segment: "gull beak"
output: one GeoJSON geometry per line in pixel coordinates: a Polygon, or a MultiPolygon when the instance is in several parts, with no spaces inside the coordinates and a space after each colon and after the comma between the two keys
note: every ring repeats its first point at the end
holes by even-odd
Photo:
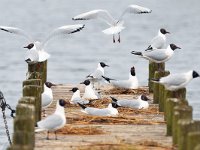
{"type": "Polygon", "coordinates": [[[166,33],[170,34],[170,32],[166,31],[166,33]]]}
{"type": "Polygon", "coordinates": [[[84,82],[80,82],[80,84],[84,84],[84,82]]]}

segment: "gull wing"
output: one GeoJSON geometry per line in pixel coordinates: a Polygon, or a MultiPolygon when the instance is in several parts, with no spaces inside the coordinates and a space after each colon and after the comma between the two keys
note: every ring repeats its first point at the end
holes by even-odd
{"type": "Polygon", "coordinates": [[[120,17],[118,21],[119,23],[121,21],[124,15],[128,13],[135,14],[152,13],[151,12],[153,11],[151,9],[137,5],[129,5],[124,11],[120,17]]]}
{"type": "Polygon", "coordinates": [[[46,129],[55,129],[60,126],[61,126],[63,122],[62,118],[58,115],[57,114],[53,114],[49,116],[42,120],[37,123],[39,128],[46,129]]]}
{"type": "Polygon", "coordinates": [[[80,24],[76,24],[74,25],[70,25],[62,26],[58,28],[57,28],[51,32],[47,38],[42,42],[42,47],[43,47],[47,44],[49,40],[57,36],[65,35],[70,34],[71,34],[81,31],[84,27],[86,25],[80,24]]]}
{"type": "Polygon", "coordinates": [[[143,52],[143,57],[148,59],[152,59],[158,61],[162,61],[168,58],[169,57],[166,53],[166,49],[156,49],[152,51],[149,51],[143,52]]]}
{"type": "Polygon", "coordinates": [[[169,75],[166,77],[164,77],[160,79],[160,83],[161,83],[171,86],[171,85],[176,86],[178,86],[186,82],[187,80],[185,74],[172,74],[174,75],[169,75]]]}
{"type": "Polygon", "coordinates": [[[154,37],[151,41],[151,47],[159,49],[163,48],[164,44],[165,44],[165,40],[159,36],[154,37]]]}
{"type": "Polygon", "coordinates": [[[96,19],[100,19],[107,23],[107,24],[111,26],[116,23],[116,21],[110,14],[107,10],[97,9],[99,10],[94,10],[84,13],[78,15],[72,18],[74,20],[87,20],[96,19]]]}
{"type": "Polygon", "coordinates": [[[0,30],[10,33],[22,36],[24,37],[31,42],[32,41],[33,41],[32,37],[31,37],[23,30],[19,28],[4,26],[0,26],[0,30]]]}

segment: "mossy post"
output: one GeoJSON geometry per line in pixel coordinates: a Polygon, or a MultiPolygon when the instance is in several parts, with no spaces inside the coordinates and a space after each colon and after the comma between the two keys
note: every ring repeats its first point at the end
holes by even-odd
{"type": "MultiPolygon", "coordinates": [[[[172,127],[172,131],[173,145],[177,145],[178,141],[177,143],[178,139],[178,132],[177,134],[178,130],[177,132],[178,128],[178,122],[181,118],[182,119],[192,120],[192,109],[193,111],[192,107],[187,105],[187,101],[186,100],[184,105],[184,103],[180,104],[179,105],[174,107],[173,121],[171,122],[173,122],[172,127]]],[[[181,102],[183,102],[182,100],[181,102]]]]}
{"type": "Polygon", "coordinates": [[[200,150],[200,144],[199,144],[193,149],[196,150],[200,150]]]}
{"type": "Polygon", "coordinates": [[[188,133],[191,132],[196,132],[200,131],[200,121],[197,121],[185,119],[180,119],[178,122],[178,131],[177,129],[178,133],[178,150],[182,150],[187,149],[188,141],[187,142],[188,133]]]}
{"type": "MultiPolygon", "coordinates": [[[[19,103],[16,108],[16,116],[14,120],[14,127],[13,140],[13,144],[7,149],[12,150],[32,150],[34,149],[35,141],[35,120],[34,113],[35,115],[35,110],[33,105],[27,104],[23,104],[19,103]]],[[[23,101],[23,98],[20,99],[23,101]]],[[[28,99],[24,100],[24,101],[28,101],[26,100],[28,99]]],[[[31,99],[30,101],[32,101],[31,99]]]]}
{"type": "Polygon", "coordinates": [[[28,75],[27,79],[41,79],[42,81],[42,85],[44,85],[44,84],[47,80],[47,60],[43,62],[40,62],[32,64],[30,64],[32,63],[28,64],[28,71],[27,75],[28,73],[27,77],[28,75]]]}
{"type": "Polygon", "coordinates": [[[166,118],[168,114],[166,113],[167,111],[166,112],[167,108],[168,110],[166,102],[168,98],[176,98],[181,100],[185,100],[186,98],[186,88],[183,88],[176,91],[172,91],[166,90],[164,92],[163,102],[165,103],[163,103],[164,107],[163,106],[164,110],[164,118],[166,121],[166,118]]]}
{"type": "Polygon", "coordinates": [[[36,121],[35,123],[39,121],[40,119],[41,121],[41,95],[42,87],[37,85],[25,85],[23,88],[23,94],[24,98],[26,96],[31,96],[35,97],[35,105],[34,103],[35,109],[35,121],[36,121]]]}
{"type": "Polygon", "coordinates": [[[200,131],[196,132],[192,132],[188,133],[187,140],[187,150],[194,150],[196,146],[198,146],[200,143],[200,131]]]}
{"type": "MultiPolygon", "coordinates": [[[[160,92],[161,91],[164,89],[164,86],[159,84],[160,83],[154,83],[153,86],[153,102],[154,104],[158,104],[160,100],[163,95],[162,94],[163,92],[160,93],[160,92]],[[161,90],[160,91],[159,92],[159,87],[161,90]]],[[[159,72],[161,71],[155,71],[154,78],[155,79],[160,79],[160,78],[168,75],[171,73],[169,71],[165,71],[159,72]]]]}
{"type": "Polygon", "coordinates": [[[155,71],[160,71],[161,72],[165,71],[165,63],[159,63],[149,62],[149,84],[148,82],[149,92],[152,93],[153,91],[154,86],[153,88],[154,83],[150,81],[152,80],[150,79],[154,78],[155,71]]]}
{"type": "Polygon", "coordinates": [[[178,105],[180,101],[179,99],[175,98],[168,98],[166,101],[167,108],[166,111],[167,116],[166,117],[167,128],[167,132],[166,134],[167,136],[171,136],[172,134],[172,130],[173,122],[172,118],[174,113],[174,107],[178,105]]]}
{"type": "Polygon", "coordinates": [[[31,79],[23,81],[23,87],[26,85],[33,85],[42,86],[42,80],[40,79],[31,79]]]}

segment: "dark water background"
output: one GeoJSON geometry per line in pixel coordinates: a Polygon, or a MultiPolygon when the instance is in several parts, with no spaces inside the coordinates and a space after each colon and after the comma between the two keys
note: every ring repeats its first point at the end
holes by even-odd
{"type": "MultiPolygon", "coordinates": [[[[167,68],[171,73],[184,72],[194,69],[200,72],[200,32],[199,28],[200,24],[200,0],[156,0],[91,0],[37,0],[32,1],[22,0],[0,0],[0,25],[20,27],[32,35],[34,39],[41,40],[45,38],[51,30],[60,26],[70,24],[76,24],[71,19],[74,15],[94,9],[107,9],[115,18],[119,17],[123,10],[130,4],[136,4],[150,8],[154,11],[150,14],[138,15],[131,15],[127,14],[124,19],[126,28],[121,34],[122,44],[112,44],[112,37],[104,34],[100,31],[107,28],[106,24],[99,20],[83,22],[86,26],[82,32],[61,38],[57,38],[53,40],[47,45],[46,50],[52,55],[48,62],[48,80],[57,83],[78,83],[84,80],[85,76],[96,68],[98,62],[103,61],[112,66],[105,70],[106,75],[117,79],[123,79],[128,78],[128,72],[131,66],[135,66],[140,85],[147,85],[148,71],[148,61],[136,57],[130,54],[131,50],[142,50],[148,46],[150,41],[157,33],[159,28],[163,27],[173,33],[167,36],[167,43],[175,43],[183,49],[176,51],[172,59],[166,64],[167,68]]],[[[22,94],[22,81],[25,80],[25,76],[27,69],[27,65],[24,61],[24,55],[25,51],[22,47],[29,43],[23,37],[15,36],[0,31],[0,89],[3,93],[8,103],[14,108],[22,94]]],[[[195,119],[200,119],[200,80],[196,79],[191,82],[187,88],[187,98],[189,102],[194,108],[193,115],[195,119]]],[[[2,145],[0,149],[4,149],[7,141],[1,113],[0,114],[0,145],[2,145]]],[[[12,128],[12,118],[9,117],[9,111],[7,115],[10,131],[12,128]]]]}

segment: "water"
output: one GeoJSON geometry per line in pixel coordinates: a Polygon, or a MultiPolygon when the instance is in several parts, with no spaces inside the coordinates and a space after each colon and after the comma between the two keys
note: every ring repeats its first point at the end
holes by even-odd
{"type": "MultiPolygon", "coordinates": [[[[128,72],[131,66],[135,66],[140,83],[140,85],[147,85],[148,71],[148,61],[139,58],[130,54],[131,50],[142,50],[148,46],[151,38],[157,34],[159,28],[164,27],[173,34],[168,35],[168,43],[175,43],[183,49],[175,51],[174,57],[166,64],[167,68],[171,73],[184,72],[193,69],[200,71],[200,48],[199,44],[200,40],[200,32],[199,28],[200,22],[199,8],[200,0],[175,0],[164,0],[160,1],[156,0],[145,0],[139,1],[123,0],[61,0],[57,1],[49,0],[35,0],[33,1],[19,0],[14,1],[10,0],[0,0],[0,25],[13,26],[21,28],[38,40],[43,40],[51,30],[60,26],[70,24],[76,24],[71,19],[74,15],[87,11],[100,8],[109,10],[112,15],[117,18],[128,4],[136,4],[148,7],[154,11],[150,14],[138,15],[126,15],[124,19],[126,28],[121,34],[122,44],[113,44],[111,36],[104,35],[101,30],[106,29],[107,25],[99,20],[83,22],[87,26],[84,30],[78,33],[62,38],[57,38],[53,40],[47,45],[46,50],[52,55],[48,62],[48,80],[57,83],[73,83],[77,84],[84,80],[85,76],[95,69],[98,62],[103,61],[112,67],[106,68],[105,72],[107,76],[118,79],[124,79],[128,77],[128,72]]],[[[0,54],[1,58],[0,69],[0,89],[3,93],[8,103],[14,108],[22,94],[22,81],[25,80],[25,76],[27,69],[27,65],[23,59],[25,51],[22,47],[27,45],[29,42],[22,37],[12,35],[4,32],[0,32],[1,43],[0,44],[0,54]]],[[[199,87],[200,83],[200,79],[196,79],[189,84],[187,91],[187,98],[189,102],[194,108],[193,115],[195,119],[200,119],[200,97],[198,94],[200,91],[199,87]]],[[[5,144],[1,149],[5,149],[7,140],[2,119],[2,115],[0,115],[0,145],[5,144]]],[[[12,118],[9,117],[9,111],[7,115],[10,131],[12,128],[12,118]]]]}

